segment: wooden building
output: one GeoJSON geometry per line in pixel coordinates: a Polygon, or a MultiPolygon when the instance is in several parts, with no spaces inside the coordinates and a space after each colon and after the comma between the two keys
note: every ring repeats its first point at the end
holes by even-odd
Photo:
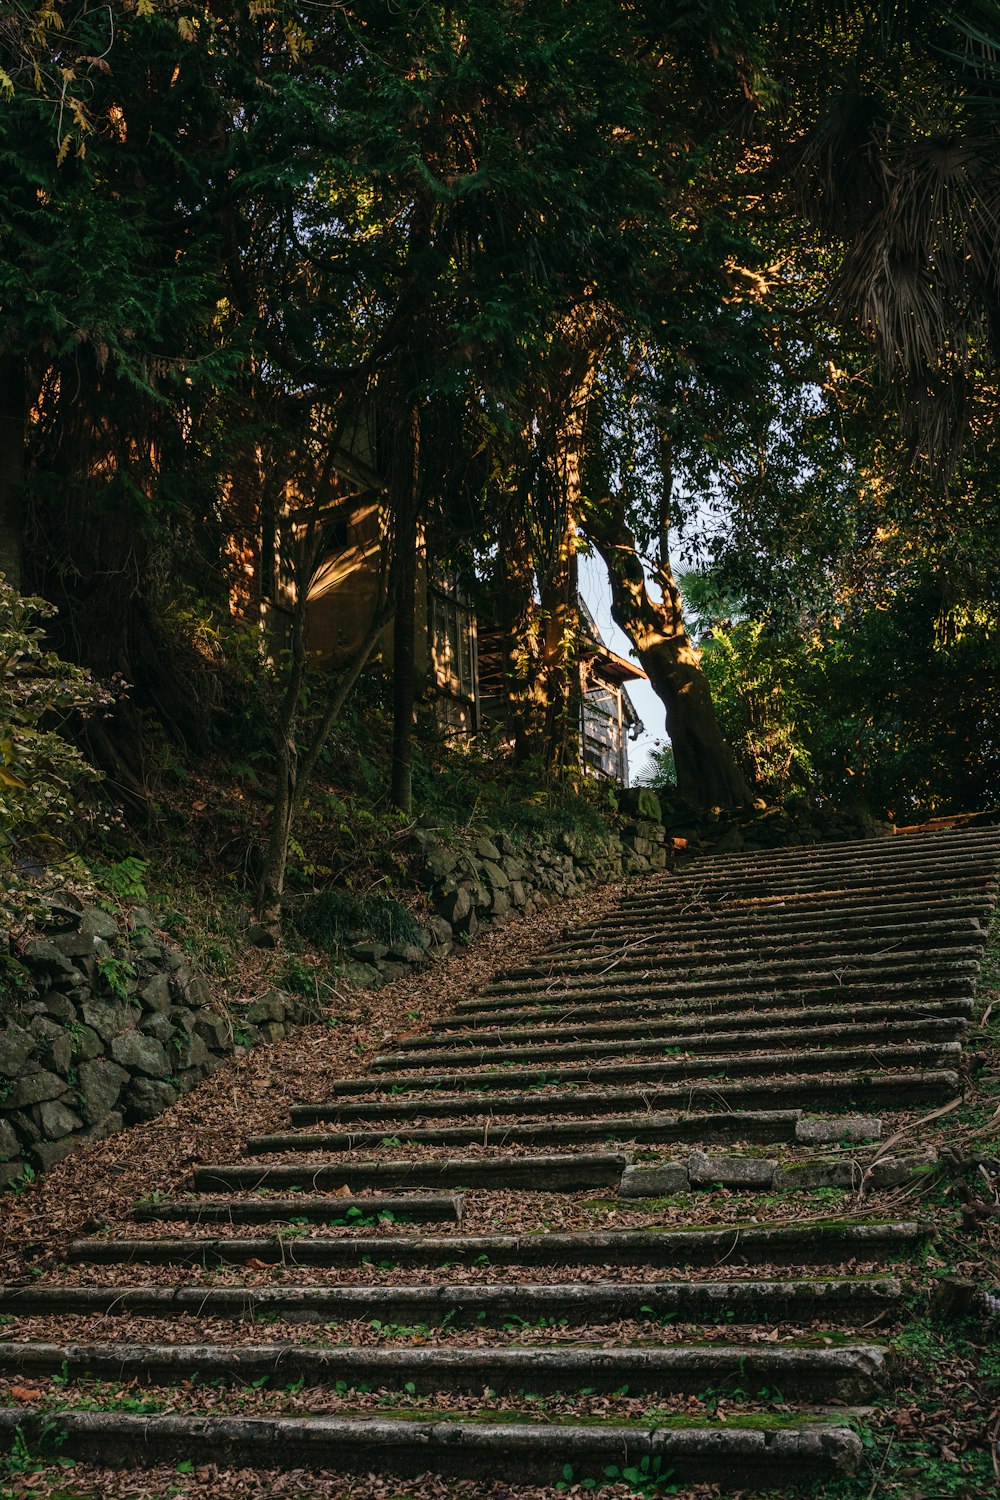
{"type": "MultiPolygon", "coordinates": [[[[371,457],[372,445],[366,431],[352,434],[337,461],[339,488],[322,514],[322,555],[308,585],[308,646],[318,663],[338,672],[352,659],[369,630],[383,587],[383,516],[379,480],[371,457]]],[[[416,597],[416,672],[425,696],[432,700],[442,731],[456,739],[474,736],[486,725],[505,722],[504,643],[498,629],[478,617],[454,580],[429,569],[425,548],[419,550],[416,597]]],[[[645,678],[644,671],[606,646],[583,599],[579,603],[584,640],[580,654],[580,752],[583,765],[594,775],[628,785],[627,739],[642,727],[626,687],[629,682],[645,678]]],[[[281,567],[279,536],[293,553],[297,537],[310,522],[308,507],[297,508],[294,498],[284,506],[270,550],[271,564],[264,568],[267,617],[278,639],[286,635],[295,601],[295,585],[281,567]]],[[[388,626],[377,650],[383,664],[391,664],[392,632],[388,626]]]]}

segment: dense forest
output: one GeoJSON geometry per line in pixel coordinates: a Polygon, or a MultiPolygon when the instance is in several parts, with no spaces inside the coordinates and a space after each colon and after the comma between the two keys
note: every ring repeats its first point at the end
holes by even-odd
{"type": "Polygon", "coordinates": [[[577,558],[590,552],[607,565],[615,617],[662,703],[668,740],[656,774],[692,810],[845,801],[901,823],[1000,801],[1000,448],[996,421],[1000,311],[1000,22],[991,0],[854,4],[501,0],[459,6],[243,0],[23,0],[0,13],[0,421],[1,859],[24,868],[90,846],[118,853],[220,798],[210,849],[269,919],[279,911],[289,859],[313,871],[298,832],[321,782],[332,842],[400,825],[447,787],[597,795],[580,753],[580,664],[592,649],[578,596],[577,558]],[[462,618],[490,622],[490,714],[471,724],[441,723],[421,648],[429,579],[462,677],[462,618]],[[337,600],[336,649],[317,649],[322,600],[337,600]]]}

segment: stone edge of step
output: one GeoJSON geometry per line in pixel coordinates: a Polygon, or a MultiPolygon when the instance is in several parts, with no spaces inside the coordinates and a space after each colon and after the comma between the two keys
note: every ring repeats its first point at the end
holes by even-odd
{"type": "Polygon", "coordinates": [[[628,1256],[627,1265],[696,1265],[723,1250],[727,1258],[736,1252],[764,1254],[766,1259],[791,1248],[807,1262],[848,1249],[854,1254],[890,1244],[901,1249],[935,1237],[933,1228],[912,1220],[795,1221],[789,1224],[743,1223],[692,1229],[660,1225],[637,1229],[459,1236],[402,1235],[296,1239],[223,1237],[131,1239],[88,1238],[71,1241],[65,1256],[71,1264],[153,1264],[244,1263],[250,1259],[288,1267],[337,1265],[380,1255],[413,1265],[446,1260],[457,1262],[487,1256],[490,1264],[565,1265],[602,1263],[603,1256],[628,1256]]]}
{"type": "Polygon", "coordinates": [[[929,1150],[897,1156],[884,1156],[869,1164],[852,1156],[845,1156],[785,1162],[780,1159],[745,1156],[712,1157],[702,1151],[692,1151],[687,1158],[626,1168],[618,1191],[623,1198],[650,1198],[717,1187],[755,1191],[807,1191],[823,1187],[879,1191],[890,1190],[920,1182],[937,1164],[937,1152],[929,1150]]]}
{"type": "Polygon", "coordinates": [[[736,1417],[723,1426],[686,1427],[598,1425],[486,1421],[464,1422],[431,1414],[425,1420],[378,1416],[241,1417],[227,1416],[138,1415],[89,1411],[50,1411],[16,1406],[0,1412],[0,1439],[13,1445],[19,1432],[26,1442],[37,1442],[54,1423],[64,1435],[59,1452],[148,1466],[163,1458],[220,1458],[229,1466],[246,1463],[330,1468],[351,1471],[370,1466],[374,1456],[391,1471],[395,1462],[412,1474],[414,1465],[476,1478],[494,1477],[498,1472],[556,1475],[565,1463],[605,1464],[660,1457],[694,1475],[739,1460],[744,1472],[766,1473],[786,1464],[799,1478],[804,1470],[856,1472],[862,1460],[862,1442],[850,1427],[822,1421],[766,1430],[742,1425],[736,1417]]]}

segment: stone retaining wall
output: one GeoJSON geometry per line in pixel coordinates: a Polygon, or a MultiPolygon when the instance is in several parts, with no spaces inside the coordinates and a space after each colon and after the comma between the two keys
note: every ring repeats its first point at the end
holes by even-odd
{"type": "Polygon", "coordinates": [[[375,987],[403,976],[411,966],[448,955],[457,943],[469,943],[484,923],[499,924],[519,915],[526,917],[599,881],[664,870],[668,863],[668,841],[654,793],[643,790],[625,794],[635,812],[652,816],[620,816],[606,834],[567,832],[557,835],[555,841],[517,845],[507,834],[482,826],[464,833],[451,828],[418,825],[412,836],[418,885],[428,893],[433,913],[421,919],[420,943],[391,945],[364,938],[352,944],[343,976],[360,987],[375,987]]]}
{"type": "Polygon", "coordinates": [[[212,1071],[239,1045],[282,1036],[298,1002],[276,992],[262,998],[235,1017],[221,1013],[205,980],[192,972],[184,954],[154,939],[150,914],[136,909],[123,924],[105,910],[64,895],[45,904],[37,924],[42,934],[17,953],[18,986],[0,1021],[0,1188],[12,1185],[62,1160],[77,1144],[102,1138],[127,1124],[153,1118],[212,1071]]]}
{"type": "MultiPolygon", "coordinates": [[[[64,1159],[74,1147],[159,1114],[239,1048],[278,1039],[311,1015],[308,1001],[273,989],[246,1005],[223,1007],[183,953],[155,939],[151,914],[138,908],[122,918],[66,895],[48,900],[37,921],[40,935],[6,961],[21,982],[0,1011],[0,1189],[16,1184],[64,1159]]],[[[344,981],[377,990],[472,940],[482,925],[530,915],[597,882],[665,870],[673,854],[720,852],[778,842],[811,842],[845,833],[837,821],[821,830],[781,815],[744,815],[745,828],[728,819],[696,822],[647,788],[620,792],[620,811],[600,832],[565,831],[551,840],[515,843],[508,834],[483,826],[467,831],[419,823],[412,836],[414,884],[425,900],[408,942],[388,945],[363,932],[352,934],[341,970],[344,981]]]]}

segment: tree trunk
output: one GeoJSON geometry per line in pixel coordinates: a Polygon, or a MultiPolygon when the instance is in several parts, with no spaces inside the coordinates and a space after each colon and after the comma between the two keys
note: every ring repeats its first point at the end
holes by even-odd
{"type": "Polygon", "coordinates": [[[675,757],[678,793],[698,807],[737,807],[750,805],[754,796],[721,732],[708,683],[700,667],[700,654],[685,630],[681,597],[670,567],[665,526],[661,538],[659,562],[655,576],[662,593],[662,603],[653,599],[648,590],[643,565],[621,503],[609,498],[596,504],[587,520],[587,531],[607,566],[611,583],[613,619],[631,640],[653,687],[664,704],[667,730],[675,757]]]}
{"type": "Polygon", "coordinates": [[[512,492],[500,506],[496,581],[494,585],[495,622],[499,629],[503,668],[503,684],[506,725],[512,741],[517,762],[523,764],[536,750],[541,741],[544,700],[540,685],[539,619],[534,590],[534,574],[524,520],[525,497],[512,492]]]}
{"type": "Polygon", "coordinates": [[[275,790],[271,808],[268,842],[258,890],[257,910],[264,922],[276,929],[280,926],[284,882],[292,824],[293,801],[297,788],[297,752],[294,736],[295,726],[293,722],[280,734],[275,775],[275,790]]]}
{"type": "Polygon", "coordinates": [[[12,355],[0,356],[0,571],[10,586],[19,591],[21,586],[24,515],[23,489],[25,468],[26,380],[23,361],[12,355]]]}
{"type": "Polygon", "coordinates": [[[392,709],[393,715],[391,778],[391,801],[394,808],[408,815],[412,809],[412,755],[413,717],[416,698],[415,625],[416,595],[417,530],[415,517],[397,517],[396,604],[393,631],[392,709]]]}
{"type": "Polygon", "coordinates": [[[419,463],[420,459],[419,414],[413,407],[405,424],[400,424],[390,457],[389,476],[395,538],[395,611],[393,629],[392,709],[393,717],[390,798],[395,809],[409,816],[412,809],[412,769],[413,721],[417,690],[415,619],[419,509],[419,463]]]}
{"type": "MultiPolygon", "coordinates": [[[[295,738],[304,672],[295,675],[289,687],[296,687],[294,715],[279,729],[275,790],[264,866],[259,884],[257,907],[259,915],[270,925],[279,926],[289,843],[295,820],[303,805],[306,791],[328,738],[357,680],[372,654],[388,618],[384,604],[377,608],[365,636],[353,658],[336,682],[322,717],[311,733],[305,751],[300,755],[295,738]]],[[[286,713],[291,696],[289,691],[284,700],[286,713]]]]}
{"type": "Polygon", "coordinates": [[[579,634],[578,573],[574,511],[568,510],[555,568],[541,590],[542,638],[542,681],[546,708],[543,746],[546,768],[555,771],[577,763],[579,756],[579,678],[577,647],[579,634]]]}
{"type": "Polygon", "coordinates": [[[603,333],[591,314],[580,312],[565,321],[553,350],[547,389],[541,403],[541,422],[550,446],[542,461],[553,502],[546,508],[556,521],[552,529],[549,566],[539,578],[543,622],[542,665],[547,707],[544,749],[546,766],[553,771],[580,763],[580,703],[577,529],[582,500],[587,416],[604,341],[603,333]]]}

